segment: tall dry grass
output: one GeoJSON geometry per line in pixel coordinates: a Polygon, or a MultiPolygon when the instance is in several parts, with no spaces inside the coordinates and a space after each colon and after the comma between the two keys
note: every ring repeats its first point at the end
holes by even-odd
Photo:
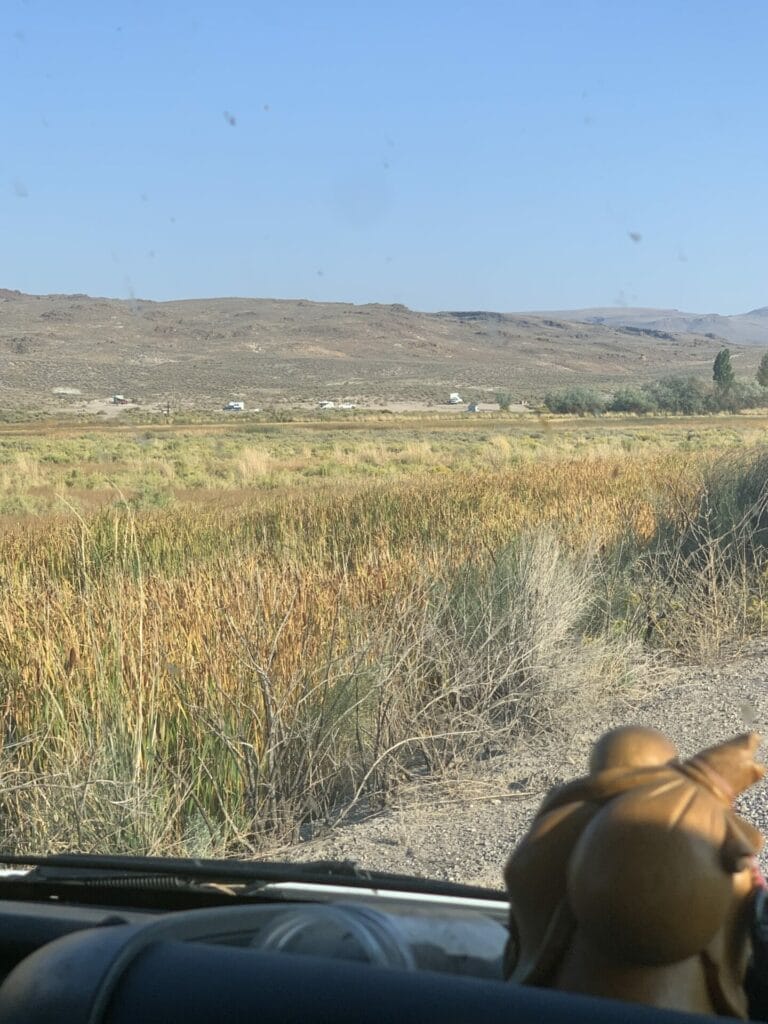
{"type": "MultiPolygon", "coordinates": [[[[0,845],[15,850],[112,850],[205,855],[251,852],[266,842],[295,835],[308,822],[331,821],[361,799],[376,799],[418,764],[438,769],[495,749],[522,731],[557,729],[576,708],[626,677],[629,653],[640,641],[675,648],[670,629],[678,608],[659,604],[653,588],[665,585],[689,618],[698,599],[673,582],[669,524],[700,515],[706,460],[700,465],[669,452],[648,457],[606,453],[442,474],[428,469],[394,482],[264,492],[232,506],[138,511],[127,503],[99,513],[9,520],[0,541],[0,693],[4,723],[0,753],[0,845]]],[[[755,575],[761,564],[757,553],[745,578],[754,626],[755,575]]],[[[708,581],[731,608],[734,601],[719,570],[708,581]]],[[[261,463],[245,460],[243,472],[260,474],[261,463]]]]}

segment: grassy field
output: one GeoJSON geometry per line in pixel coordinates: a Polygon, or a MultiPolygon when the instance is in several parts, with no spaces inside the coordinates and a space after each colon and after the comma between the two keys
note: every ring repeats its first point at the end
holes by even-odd
{"type": "Polygon", "coordinates": [[[733,510],[759,506],[761,417],[692,421],[519,422],[499,417],[465,424],[394,420],[346,429],[329,424],[121,429],[10,429],[0,434],[0,695],[3,711],[1,843],[5,848],[35,850],[77,849],[201,855],[247,853],[318,821],[331,821],[359,799],[376,799],[418,766],[442,771],[498,747],[523,731],[559,728],[581,703],[630,682],[635,663],[652,652],[708,656],[764,627],[760,519],[733,510]]]}
{"type": "Polygon", "coordinates": [[[138,428],[119,425],[97,428],[50,425],[0,428],[0,516],[77,512],[88,514],[107,506],[127,504],[136,509],[182,505],[237,504],[268,491],[282,492],[328,482],[335,487],[423,474],[437,475],[464,470],[495,471],[575,458],[589,452],[589,458],[678,453],[693,454],[758,444],[768,428],[768,419],[756,416],[680,419],[574,421],[562,418],[494,417],[461,420],[436,416],[293,424],[208,424],[138,428]]]}

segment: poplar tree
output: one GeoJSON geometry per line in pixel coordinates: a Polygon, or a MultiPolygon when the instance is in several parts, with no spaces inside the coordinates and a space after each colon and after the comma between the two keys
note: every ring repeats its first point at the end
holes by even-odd
{"type": "Polygon", "coordinates": [[[731,362],[730,353],[728,349],[724,348],[719,351],[715,358],[713,366],[713,379],[718,390],[725,391],[729,390],[735,383],[735,374],[731,362]]]}

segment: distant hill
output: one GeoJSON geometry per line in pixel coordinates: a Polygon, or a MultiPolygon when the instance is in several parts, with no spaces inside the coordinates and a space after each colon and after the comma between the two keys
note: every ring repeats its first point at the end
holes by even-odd
{"type": "Polygon", "coordinates": [[[612,307],[573,310],[536,314],[544,316],[553,316],[571,321],[603,325],[613,327],[633,327],[675,334],[713,335],[726,341],[742,345],[768,346],[768,307],[762,307],[743,314],[724,316],[717,314],[692,314],[673,309],[633,308],[619,308],[612,307]]]}
{"type": "Polygon", "coordinates": [[[316,404],[320,399],[349,400],[371,405],[395,402],[445,402],[450,391],[459,390],[466,400],[492,400],[496,390],[510,390],[515,398],[539,399],[547,390],[581,382],[609,391],[625,382],[640,382],[671,373],[694,373],[709,378],[715,353],[740,329],[742,333],[731,347],[737,373],[752,376],[761,353],[754,346],[768,342],[768,309],[757,310],[742,317],[696,317],[667,310],[583,310],[565,313],[513,314],[484,311],[417,312],[398,305],[359,305],[288,300],[226,298],[164,302],[94,298],[82,294],[33,296],[0,288],[0,407],[62,407],[121,393],[146,405],[166,403],[219,409],[229,399],[244,399],[249,407],[282,402],[316,404]]]}

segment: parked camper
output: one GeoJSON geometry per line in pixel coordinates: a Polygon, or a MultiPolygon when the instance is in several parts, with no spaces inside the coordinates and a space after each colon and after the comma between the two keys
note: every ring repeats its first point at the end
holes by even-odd
{"type": "Polygon", "coordinates": [[[455,405],[463,404],[462,400],[458,392],[453,392],[449,395],[448,404],[455,405]]]}
{"type": "Polygon", "coordinates": [[[335,403],[332,401],[325,400],[319,402],[319,408],[325,410],[335,409],[335,403]]]}
{"type": "Polygon", "coordinates": [[[224,411],[244,411],[245,405],[243,401],[229,401],[224,407],[224,411]]]}

